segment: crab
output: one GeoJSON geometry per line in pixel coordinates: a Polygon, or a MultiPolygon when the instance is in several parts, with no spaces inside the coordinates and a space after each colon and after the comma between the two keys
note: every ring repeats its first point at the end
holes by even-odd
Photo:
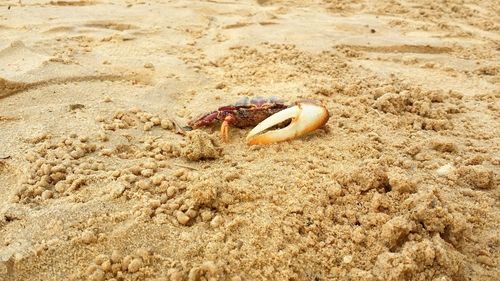
{"type": "Polygon", "coordinates": [[[266,144],[290,140],[310,132],[324,125],[329,118],[328,110],[321,104],[315,101],[303,101],[297,102],[292,106],[288,106],[280,100],[274,97],[268,98],[256,97],[252,99],[245,97],[235,104],[221,107],[216,110],[203,115],[199,118],[191,121],[187,124],[194,129],[211,125],[217,122],[221,122],[220,134],[224,142],[228,142],[229,138],[229,126],[240,128],[255,126],[250,132],[246,139],[248,144],[266,144]]]}

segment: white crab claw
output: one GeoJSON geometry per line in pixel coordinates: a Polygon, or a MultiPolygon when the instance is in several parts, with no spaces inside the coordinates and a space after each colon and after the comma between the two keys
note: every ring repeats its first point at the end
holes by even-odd
{"type": "Polygon", "coordinates": [[[246,138],[248,145],[263,144],[267,144],[285,141],[293,139],[313,131],[323,126],[329,120],[329,112],[324,106],[312,103],[313,102],[302,102],[294,106],[278,112],[264,120],[250,131],[246,138]],[[275,130],[271,130],[266,132],[263,131],[291,118],[291,122],[287,127],[275,130]]]}

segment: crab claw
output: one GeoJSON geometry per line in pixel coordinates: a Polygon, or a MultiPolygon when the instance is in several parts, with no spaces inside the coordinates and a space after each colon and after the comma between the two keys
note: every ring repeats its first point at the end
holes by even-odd
{"type": "Polygon", "coordinates": [[[285,141],[293,139],[313,131],[323,126],[329,120],[329,112],[323,105],[319,105],[311,102],[301,102],[294,106],[278,112],[260,123],[250,131],[246,138],[248,145],[263,144],[267,144],[285,141]],[[291,118],[291,122],[287,127],[275,130],[265,131],[270,128],[287,120],[291,118]]]}

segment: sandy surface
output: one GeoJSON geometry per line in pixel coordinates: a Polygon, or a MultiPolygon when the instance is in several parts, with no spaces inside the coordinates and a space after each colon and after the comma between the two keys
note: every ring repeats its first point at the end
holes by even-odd
{"type": "Polygon", "coordinates": [[[0,280],[443,280],[500,280],[500,130],[500,9],[495,0],[353,1],[332,0],[318,1],[244,1],[222,0],[200,1],[39,1],[0,1],[0,280]],[[231,143],[221,143],[217,126],[179,135],[173,123],[183,124],[200,114],[233,103],[243,96],[276,96],[290,102],[305,98],[323,101],[332,115],[325,127],[305,137],[281,144],[248,147],[243,140],[249,129],[231,129],[231,143]]]}

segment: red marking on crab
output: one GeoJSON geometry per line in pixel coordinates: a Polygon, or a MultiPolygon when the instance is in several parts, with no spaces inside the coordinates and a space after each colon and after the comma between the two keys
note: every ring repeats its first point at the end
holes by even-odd
{"type": "Polygon", "coordinates": [[[222,139],[227,142],[229,138],[229,126],[240,128],[255,126],[270,116],[289,107],[279,100],[273,97],[267,99],[260,97],[250,99],[245,97],[234,105],[230,105],[221,107],[217,110],[206,114],[195,120],[190,121],[188,124],[193,128],[198,128],[208,126],[218,122],[222,122],[220,130],[222,139]]]}

